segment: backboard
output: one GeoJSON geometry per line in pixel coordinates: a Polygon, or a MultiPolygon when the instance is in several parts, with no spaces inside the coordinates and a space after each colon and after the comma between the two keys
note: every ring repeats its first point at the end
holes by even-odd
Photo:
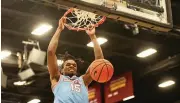
{"type": "Polygon", "coordinates": [[[172,20],[171,5],[171,1],[169,0],[64,0],[57,0],[56,3],[61,5],[64,7],[75,7],[102,15],[107,16],[105,17],[110,18],[133,24],[137,24],[137,25],[160,31],[168,32],[172,27],[172,20]]]}

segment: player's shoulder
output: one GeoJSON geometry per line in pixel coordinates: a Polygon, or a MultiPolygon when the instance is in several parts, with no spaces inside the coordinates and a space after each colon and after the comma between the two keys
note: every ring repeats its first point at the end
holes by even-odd
{"type": "Polygon", "coordinates": [[[56,74],[58,75],[51,76],[51,81],[59,81],[60,77],[60,74],[56,74]]]}

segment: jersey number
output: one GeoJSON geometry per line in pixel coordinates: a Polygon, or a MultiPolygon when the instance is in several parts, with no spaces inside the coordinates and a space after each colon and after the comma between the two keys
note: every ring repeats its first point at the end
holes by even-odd
{"type": "Polygon", "coordinates": [[[80,86],[81,88],[80,84],[73,84],[72,82],[71,86],[72,90],[78,92],[80,92],[81,91],[80,86]]]}

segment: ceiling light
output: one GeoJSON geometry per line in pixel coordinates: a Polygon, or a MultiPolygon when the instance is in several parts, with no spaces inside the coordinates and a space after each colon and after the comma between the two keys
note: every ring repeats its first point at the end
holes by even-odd
{"type": "Polygon", "coordinates": [[[41,35],[45,33],[51,29],[52,29],[52,26],[47,24],[43,24],[39,26],[37,28],[31,32],[31,34],[36,35],[41,35]]]}
{"type": "Polygon", "coordinates": [[[61,66],[62,65],[64,61],[62,60],[57,60],[58,67],[59,66],[61,66]]]}
{"type": "Polygon", "coordinates": [[[17,81],[19,82],[14,82],[14,85],[19,86],[27,84],[26,83],[26,81],[17,81]]]}
{"type": "Polygon", "coordinates": [[[33,81],[25,82],[27,81],[22,81],[14,82],[13,84],[17,86],[28,85],[32,84],[34,81],[32,80],[33,81]]]}
{"type": "Polygon", "coordinates": [[[163,88],[170,86],[174,84],[175,84],[175,82],[171,80],[167,80],[169,81],[166,81],[158,85],[158,87],[163,88]]]}
{"type": "Polygon", "coordinates": [[[132,95],[134,96],[130,96],[123,99],[123,101],[124,101],[134,98],[136,96],[132,95]]]}
{"type": "MultiPolygon", "coordinates": [[[[106,38],[99,37],[98,39],[97,37],[97,41],[99,45],[101,45],[108,41],[106,38]]],[[[94,47],[94,44],[91,42],[87,44],[87,46],[92,47],[94,47]]]]}
{"type": "Polygon", "coordinates": [[[38,99],[34,99],[28,102],[26,103],[39,103],[41,101],[38,99]]]}
{"type": "Polygon", "coordinates": [[[137,57],[144,58],[153,54],[157,52],[158,51],[152,48],[148,48],[150,49],[145,50],[138,54],[137,53],[137,57]]]}
{"type": "Polygon", "coordinates": [[[11,55],[11,51],[5,50],[0,52],[2,53],[0,54],[1,58],[2,59],[3,59],[11,55]]]}
{"type": "Polygon", "coordinates": [[[175,29],[179,32],[180,32],[180,29],[175,29]]]}

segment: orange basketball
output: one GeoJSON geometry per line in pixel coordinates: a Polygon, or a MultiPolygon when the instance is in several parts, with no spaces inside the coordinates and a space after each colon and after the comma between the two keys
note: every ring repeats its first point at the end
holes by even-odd
{"type": "Polygon", "coordinates": [[[90,74],[92,78],[92,79],[98,82],[103,83],[109,81],[113,75],[114,70],[113,66],[108,60],[102,59],[98,59],[94,61],[90,64],[89,68],[90,70],[90,74]]]}

